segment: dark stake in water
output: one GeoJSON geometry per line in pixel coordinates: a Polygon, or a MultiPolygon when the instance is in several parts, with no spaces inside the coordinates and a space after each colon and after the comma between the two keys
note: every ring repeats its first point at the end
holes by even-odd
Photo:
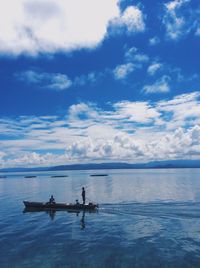
{"type": "Polygon", "coordinates": [[[47,267],[115,267],[119,268],[134,267],[174,267],[178,268],[191,267],[200,267],[200,169],[165,169],[160,170],[115,170],[103,171],[110,176],[102,177],[90,177],[91,171],[69,171],[69,177],[63,180],[51,178],[51,175],[62,176],[65,172],[55,172],[54,174],[46,172],[36,173],[28,181],[24,176],[29,174],[6,173],[7,178],[0,178],[0,199],[1,203],[0,224],[0,268],[47,267]],[[34,201],[48,201],[52,193],[57,202],[73,202],[77,199],[81,202],[81,190],[84,185],[86,192],[86,202],[96,201],[100,205],[98,212],[93,213],[80,211],[24,211],[23,200],[34,201]]]}

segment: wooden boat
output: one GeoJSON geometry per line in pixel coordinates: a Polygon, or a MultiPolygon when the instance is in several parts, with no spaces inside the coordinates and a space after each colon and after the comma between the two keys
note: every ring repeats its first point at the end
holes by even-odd
{"type": "Polygon", "coordinates": [[[40,202],[33,202],[23,201],[24,204],[26,209],[33,210],[80,210],[85,210],[90,211],[97,210],[98,208],[98,204],[91,203],[87,204],[76,204],[58,203],[52,203],[46,202],[48,203],[40,202]]]}

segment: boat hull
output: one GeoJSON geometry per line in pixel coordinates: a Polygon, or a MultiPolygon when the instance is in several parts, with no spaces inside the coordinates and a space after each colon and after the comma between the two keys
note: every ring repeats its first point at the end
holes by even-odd
{"type": "Polygon", "coordinates": [[[48,203],[38,202],[33,202],[23,201],[24,204],[26,209],[33,210],[90,210],[88,211],[96,210],[98,209],[98,205],[93,203],[82,205],[84,204],[75,204],[57,203],[53,204],[46,202],[48,203]]]}

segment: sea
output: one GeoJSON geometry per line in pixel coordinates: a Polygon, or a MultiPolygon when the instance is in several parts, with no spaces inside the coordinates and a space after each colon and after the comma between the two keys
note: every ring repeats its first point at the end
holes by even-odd
{"type": "Polygon", "coordinates": [[[34,267],[53,268],[67,267],[72,268],[84,267],[91,268],[128,268],[136,267],[141,268],[172,267],[176,268],[193,267],[200,267],[200,169],[142,169],[132,170],[107,170],[67,171],[16,173],[0,173],[0,268],[30,268],[34,267]],[[87,202],[95,202],[99,204],[99,209],[95,212],[83,212],[53,211],[29,212],[25,211],[23,201],[38,201],[45,202],[49,200],[51,194],[53,194],[57,202],[73,203],[77,199],[81,202],[81,188],[85,186],[87,202]],[[106,176],[90,176],[92,175],[108,175],[106,176]]]}

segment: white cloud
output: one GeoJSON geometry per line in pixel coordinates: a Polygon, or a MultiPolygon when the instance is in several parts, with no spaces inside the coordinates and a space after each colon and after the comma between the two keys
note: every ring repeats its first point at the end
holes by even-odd
{"type": "Polygon", "coordinates": [[[145,63],[149,61],[149,57],[145,54],[139,53],[137,48],[136,47],[132,47],[128,49],[125,53],[124,57],[127,62],[132,62],[136,64],[137,63],[145,63]]]}
{"type": "Polygon", "coordinates": [[[114,72],[114,77],[117,79],[122,79],[126,78],[129,74],[133,72],[134,68],[134,65],[132,63],[129,63],[125,64],[119,65],[114,69],[113,74],[114,72]]]}
{"type": "Polygon", "coordinates": [[[20,73],[16,74],[17,79],[18,79],[27,83],[38,85],[39,87],[44,88],[55,90],[64,90],[70,87],[72,84],[71,80],[69,79],[67,75],[62,74],[58,73],[45,73],[39,72],[41,73],[34,71],[30,70],[20,73]]]}
{"type": "Polygon", "coordinates": [[[73,121],[75,118],[75,120],[79,120],[80,120],[80,122],[83,117],[85,121],[86,120],[92,118],[97,118],[98,116],[98,110],[94,105],[90,104],[82,103],[78,103],[80,104],[75,104],[71,106],[70,107],[68,112],[69,118],[69,119],[73,121]]]}
{"type": "Polygon", "coordinates": [[[169,82],[170,81],[170,77],[168,76],[164,75],[153,84],[149,85],[145,85],[143,88],[143,90],[146,94],[151,93],[165,93],[170,91],[169,82]]]}
{"type": "Polygon", "coordinates": [[[173,130],[175,128],[184,126],[186,124],[190,125],[194,125],[197,121],[194,119],[198,119],[200,116],[200,104],[198,99],[200,95],[200,93],[198,92],[193,92],[195,93],[185,94],[176,97],[172,100],[168,101],[162,101],[158,103],[158,108],[161,112],[165,112],[166,115],[170,115],[170,120],[168,124],[167,125],[168,128],[172,128],[173,130]]]}
{"type": "Polygon", "coordinates": [[[144,63],[149,61],[149,57],[148,56],[144,54],[139,54],[139,53],[135,55],[134,60],[137,62],[144,63]]]}
{"type": "Polygon", "coordinates": [[[196,10],[192,10],[188,7],[185,5],[191,1],[192,0],[174,0],[164,4],[165,8],[165,13],[163,18],[163,22],[165,26],[166,30],[166,33],[168,38],[173,40],[177,40],[183,36],[189,33],[195,26],[198,20],[198,13],[196,13],[196,10]]]}
{"type": "Polygon", "coordinates": [[[200,36],[200,27],[198,27],[195,33],[196,36],[200,36]]]}
{"type": "Polygon", "coordinates": [[[159,37],[155,36],[156,37],[152,37],[149,41],[149,44],[152,46],[154,46],[160,43],[160,41],[159,37]]]}
{"type": "Polygon", "coordinates": [[[72,83],[68,77],[66,75],[62,74],[55,74],[52,78],[51,82],[53,82],[48,86],[47,86],[48,88],[58,90],[63,90],[69,88],[72,84],[72,83]]]}
{"type": "Polygon", "coordinates": [[[125,51],[124,58],[125,63],[117,66],[116,67],[113,71],[114,77],[119,80],[121,79],[125,79],[128,75],[137,69],[138,69],[142,68],[144,64],[145,64],[149,61],[149,57],[145,54],[141,53],[139,53],[137,48],[135,47],[131,47],[125,51]]]}
{"type": "Polygon", "coordinates": [[[147,72],[148,74],[152,76],[160,69],[161,69],[162,65],[161,63],[155,63],[157,62],[153,63],[148,67],[147,72]]]}
{"type": "MultiPolygon", "coordinates": [[[[58,51],[69,51],[81,48],[93,48],[100,44],[107,34],[107,27],[110,21],[120,15],[118,0],[75,0],[71,1],[61,0],[8,0],[6,1],[0,1],[0,53],[17,55],[24,53],[35,55],[39,53],[52,53],[58,51]]],[[[134,8],[127,12],[123,20],[132,31],[134,26],[139,30],[142,22],[140,17],[141,13],[134,8]],[[134,22],[129,21],[130,18],[134,22]]]]}
{"type": "Polygon", "coordinates": [[[141,10],[136,6],[128,6],[120,16],[112,21],[112,26],[116,27],[117,28],[117,32],[120,28],[123,30],[123,28],[130,34],[138,32],[143,32],[145,29],[144,16],[141,10]]]}
{"type": "Polygon", "coordinates": [[[131,32],[144,31],[145,29],[144,19],[143,16],[142,12],[139,8],[134,6],[131,6],[126,9],[121,17],[121,23],[125,25],[126,25],[128,31],[131,32]]]}
{"type": "Polygon", "coordinates": [[[0,131],[4,138],[0,142],[1,151],[0,154],[0,167],[21,166],[43,166],[82,162],[102,162],[113,161],[144,162],[154,160],[179,159],[195,159],[200,157],[200,122],[198,121],[200,117],[200,92],[192,92],[194,93],[180,95],[168,100],[164,100],[157,102],[137,102],[123,101],[111,104],[107,110],[103,109],[91,103],[81,103],[72,105],[68,110],[67,114],[63,116],[43,116],[37,117],[31,116],[24,116],[15,118],[0,118],[0,131]]]}
{"type": "Polygon", "coordinates": [[[24,72],[18,73],[15,74],[16,79],[17,79],[28,84],[31,84],[36,85],[40,88],[43,88],[53,90],[61,91],[73,86],[82,86],[90,84],[94,84],[105,75],[103,72],[93,72],[75,77],[73,80],[69,78],[66,74],[60,73],[54,73],[40,72],[32,70],[29,70],[24,72]]]}
{"type": "Polygon", "coordinates": [[[43,166],[45,167],[49,165],[57,165],[67,160],[67,157],[64,155],[58,155],[49,153],[41,154],[34,152],[22,152],[17,155],[12,157],[12,163],[9,163],[9,161],[4,161],[4,164],[0,163],[1,168],[2,166],[3,168],[6,163],[6,167],[26,167],[39,166],[43,166]]]}
{"type": "Polygon", "coordinates": [[[177,10],[175,9],[179,8],[184,4],[190,2],[190,0],[175,0],[171,1],[165,4],[168,11],[172,11],[170,12],[177,10]]]}
{"type": "Polygon", "coordinates": [[[167,101],[163,101],[159,102],[159,106],[167,107],[169,106],[171,107],[184,104],[188,103],[197,104],[198,102],[197,100],[200,95],[200,93],[196,91],[197,92],[193,92],[188,94],[182,94],[175,97],[171,100],[167,101]],[[194,102],[196,103],[193,103],[194,102]]]}
{"type": "Polygon", "coordinates": [[[53,53],[61,51],[68,52],[78,49],[84,48],[91,49],[97,47],[109,33],[109,30],[115,32],[120,32],[124,30],[129,34],[139,32],[143,32],[145,29],[144,17],[142,11],[136,6],[129,6],[121,13],[119,5],[119,0],[76,0],[72,1],[60,0],[16,0],[18,1],[9,0],[5,1],[1,0],[0,3],[0,53],[3,54],[15,55],[26,54],[34,56],[43,53],[53,53]]]}
{"type": "Polygon", "coordinates": [[[93,84],[95,83],[104,76],[104,73],[102,72],[91,72],[85,75],[81,75],[74,78],[73,83],[74,86],[83,86],[87,84],[87,85],[89,84],[93,84]]]}
{"type": "Polygon", "coordinates": [[[159,113],[157,112],[155,108],[151,107],[147,102],[131,102],[125,101],[127,102],[119,102],[114,105],[114,107],[116,110],[116,114],[120,117],[128,120],[131,121],[139,123],[151,123],[155,118],[159,117],[159,113]]]}

